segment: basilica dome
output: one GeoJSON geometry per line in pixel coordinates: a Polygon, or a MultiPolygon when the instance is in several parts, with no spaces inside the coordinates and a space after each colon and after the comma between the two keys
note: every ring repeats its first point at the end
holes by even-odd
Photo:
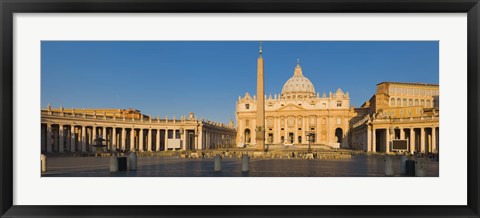
{"type": "Polygon", "coordinates": [[[311,97],[315,96],[315,90],[313,85],[310,80],[306,77],[303,76],[302,70],[299,64],[298,63],[296,67],[295,68],[294,74],[284,85],[282,89],[282,97],[287,97],[287,98],[291,97],[294,98],[295,96],[304,97],[311,97]]]}

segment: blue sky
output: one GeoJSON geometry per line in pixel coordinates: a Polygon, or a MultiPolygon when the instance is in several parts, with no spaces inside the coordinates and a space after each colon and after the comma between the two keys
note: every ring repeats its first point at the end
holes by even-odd
{"type": "MultiPolygon", "coordinates": [[[[235,102],[248,91],[252,95],[256,93],[256,67],[259,43],[255,41],[118,41],[43,41],[41,53],[41,105],[44,109],[49,103],[55,108],[61,105],[65,108],[135,108],[148,115],[166,117],[186,115],[191,111],[199,117],[226,123],[231,119],[235,119],[235,102]]],[[[339,88],[350,93],[352,106],[358,107],[373,95],[378,83],[386,81],[432,83],[439,84],[438,66],[439,67],[438,41],[405,42],[373,41],[354,42],[336,41],[264,41],[263,46],[263,55],[265,62],[265,94],[280,93],[284,83],[292,76],[298,57],[305,76],[311,80],[317,92],[333,92],[339,88]]]]}

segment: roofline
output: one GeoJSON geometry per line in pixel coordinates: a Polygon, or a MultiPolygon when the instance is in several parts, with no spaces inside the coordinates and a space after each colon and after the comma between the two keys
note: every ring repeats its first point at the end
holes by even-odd
{"type": "Polygon", "coordinates": [[[378,83],[377,86],[383,84],[393,84],[406,85],[410,85],[427,86],[432,86],[439,87],[439,85],[437,84],[422,83],[408,82],[399,82],[383,81],[385,82],[378,83]]]}

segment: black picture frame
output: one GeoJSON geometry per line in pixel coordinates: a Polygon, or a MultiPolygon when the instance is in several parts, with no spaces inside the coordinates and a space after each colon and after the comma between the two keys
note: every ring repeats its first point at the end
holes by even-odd
{"type": "Polygon", "coordinates": [[[196,216],[205,217],[219,216],[224,217],[271,217],[275,216],[290,217],[355,217],[359,216],[368,217],[377,216],[416,217],[420,216],[429,217],[479,217],[479,158],[478,139],[480,135],[478,131],[479,81],[479,23],[480,6],[478,0],[338,0],[258,0],[254,1],[240,0],[147,0],[140,1],[130,0],[87,0],[83,1],[73,0],[0,0],[1,14],[1,68],[0,79],[1,83],[0,171],[0,214],[4,217],[155,217],[192,217],[196,216]],[[467,13],[468,37],[468,159],[468,205],[464,206],[327,206],[163,206],[17,206],[12,204],[13,200],[13,118],[14,111],[13,102],[13,13],[87,13],[173,13],[204,13],[243,13],[247,12],[260,13],[277,13],[281,12],[310,13],[413,13],[467,13]]]}

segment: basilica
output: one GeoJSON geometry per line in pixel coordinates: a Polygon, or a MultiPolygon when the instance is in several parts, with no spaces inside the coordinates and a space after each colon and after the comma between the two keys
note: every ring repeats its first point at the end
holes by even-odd
{"type": "MultiPolygon", "coordinates": [[[[325,145],[336,148],[348,146],[349,142],[348,131],[349,133],[349,122],[356,114],[354,109],[350,105],[350,98],[348,93],[339,88],[334,93],[324,94],[315,93],[315,88],[311,81],[305,76],[298,60],[292,76],[292,77],[285,82],[281,94],[265,97],[265,124],[266,144],[275,145],[305,145],[311,144],[320,145],[325,145]]],[[[236,106],[237,130],[237,144],[241,146],[249,146],[255,144],[256,133],[255,129],[257,125],[255,117],[257,97],[246,93],[244,97],[239,97],[236,106]]]]}

